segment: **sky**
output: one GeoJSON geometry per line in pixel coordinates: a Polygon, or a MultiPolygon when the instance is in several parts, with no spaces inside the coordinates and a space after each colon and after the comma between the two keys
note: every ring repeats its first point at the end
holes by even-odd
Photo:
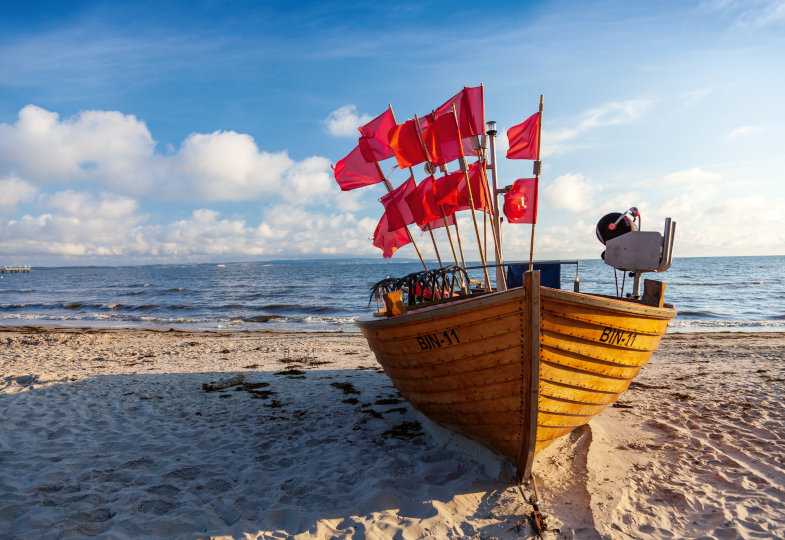
{"type": "MultiPolygon", "coordinates": [[[[0,266],[22,264],[43,266],[184,263],[382,256],[370,241],[382,211],[383,184],[340,192],[330,168],[357,145],[358,127],[392,106],[399,122],[439,106],[465,86],[484,85],[486,119],[498,122],[498,169],[501,186],[531,175],[531,161],[505,159],[506,130],[536,112],[543,94],[542,172],[533,256],[541,260],[598,258],[604,247],[595,238],[595,224],[605,213],[639,207],[643,229],[661,231],[666,216],[677,222],[674,256],[784,255],[785,249],[785,0],[640,1],[397,2],[393,4],[364,2],[18,2],[0,1],[0,266]]],[[[503,224],[505,260],[528,260],[532,226],[503,224]]],[[[468,259],[478,260],[469,212],[458,221],[468,259]]],[[[417,244],[427,258],[435,257],[430,238],[411,228],[417,244]]],[[[411,245],[396,252],[392,260],[417,257],[411,245]]],[[[435,233],[442,256],[450,249],[443,232],[435,233]]],[[[409,175],[397,169],[389,174],[394,186],[409,175]]],[[[427,176],[418,165],[415,179],[427,176]]],[[[386,173],[395,163],[382,162],[386,173]]]]}

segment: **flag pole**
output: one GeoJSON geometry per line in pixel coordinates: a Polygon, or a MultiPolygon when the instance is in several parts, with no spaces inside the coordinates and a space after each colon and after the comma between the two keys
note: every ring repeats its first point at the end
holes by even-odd
{"type": "MultiPolygon", "coordinates": [[[[487,124],[487,134],[489,138],[490,154],[491,163],[489,167],[492,174],[493,226],[499,246],[496,262],[497,265],[502,265],[504,261],[502,247],[502,235],[500,223],[500,214],[498,198],[499,194],[496,155],[496,143],[495,139],[497,134],[495,122],[489,121],[487,124]]],[[[497,290],[507,290],[506,278],[502,266],[496,266],[497,282],[497,290]],[[499,288],[499,283],[503,283],[504,289],[499,288]]]]}
{"type": "MultiPolygon", "coordinates": [[[[442,263],[440,255],[435,239],[433,232],[429,223],[428,225],[428,229],[432,241],[439,266],[440,268],[442,265],[442,263]]],[[[388,103],[388,107],[393,118],[393,121],[397,124],[394,112],[390,103],[388,103]]],[[[415,179],[412,167],[409,167],[410,174],[416,186],[416,179],[415,179]]],[[[408,225],[407,230],[408,232],[408,225]]]]}
{"type": "MultiPolygon", "coordinates": [[[[415,125],[418,135],[418,139],[427,158],[429,166],[435,173],[436,168],[432,160],[424,141],[424,139],[418,117],[415,113],[414,118],[415,125]]],[[[443,220],[453,253],[456,265],[458,265],[457,255],[456,255],[449,230],[447,221],[442,208],[441,208],[443,220]]],[[[460,243],[460,237],[458,239],[460,243]]]]}
{"type": "MultiPolygon", "coordinates": [[[[427,266],[417,245],[414,239],[409,230],[408,225],[404,227],[411,242],[423,266],[426,271],[428,270],[427,266]]],[[[384,183],[387,189],[388,193],[392,192],[393,190],[392,184],[389,181],[384,174],[378,161],[374,161],[378,172],[384,183]]]]}
{"type": "MultiPolygon", "coordinates": [[[[483,269],[485,281],[485,288],[486,292],[491,292],[490,279],[487,268],[486,260],[484,255],[482,242],[480,237],[479,228],[476,217],[474,205],[474,201],[472,192],[471,183],[468,175],[466,161],[463,155],[460,160],[460,167],[464,174],[468,189],[470,201],[470,208],[474,227],[478,244],[479,252],[483,269]]],[[[453,102],[452,109],[456,124],[458,126],[458,118],[454,103],[453,102]]],[[[461,153],[463,153],[461,144],[460,133],[458,142],[461,153]]]]}
{"type": "MultiPolygon", "coordinates": [[[[427,225],[433,245],[438,262],[440,267],[442,266],[442,262],[440,256],[440,255],[435,239],[433,232],[429,223],[427,225]]],[[[409,167],[411,177],[414,181],[416,187],[416,180],[414,180],[414,175],[412,167],[409,167]]]]}
{"type": "MultiPolygon", "coordinates": [[[[498,202],[496,200],[496,195],[488,198],[493,202],[492,210],[491,230],[494,242],[496,265],[497,290],[507,290],[506,276],[499,265],[503,262],[501,241],[500,234],[497,229],[498,202]]],[[[483,181],[483,188],[489,190],[487,174],[485,170],[485,160],[478,149],[478,158],[481,159],[481,173],[483,181]]]]}
{"type": "MultiPolygon", "coordinates": [[[[533,165],[533,172],[535,175],[537,186],[541,170],[540,152],[541,150],[541,138],[542,116],[544,105],[544,95],[541,94],[540,99],[539,110],[538,135],[537,144],[536,159],[533,165]]],[[[532,224],[531,230],[530,253],[530,258],[529,271],[533,271],[533,255],[535,232],[536,218],[532,224]]]]}

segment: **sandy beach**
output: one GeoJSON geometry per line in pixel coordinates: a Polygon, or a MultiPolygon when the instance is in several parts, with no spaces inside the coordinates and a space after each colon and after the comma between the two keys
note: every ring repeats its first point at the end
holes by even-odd
{"type": "MultiPolygon", "coordinates": [[[[533,538],[527,487],[521,492],[512,484],[513,466],[491,452],[424,419],[399,397],[359,334],[326,334],[243,332],[199,332],[21,327],[2,327],[0,339],[0,538],[533,538]],[[222,390],[209,391],[202,386],[240,375],[243,381],[222,390]]],[[[534,467],[548,538],[766,538],[785,537],[785,334],[668,334],[648,364],[615,406],[539,455],[534,467]]]]}

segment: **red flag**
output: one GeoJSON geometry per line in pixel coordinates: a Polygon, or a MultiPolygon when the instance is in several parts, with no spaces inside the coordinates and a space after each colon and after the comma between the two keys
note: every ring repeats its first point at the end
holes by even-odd
{"type": "Polygon", "coordinates": [[[399,229],[406,227],[407,225],[416,222],[413,214],[406,201],[406,197],[416,191],[416,184],[412,176],[408,180],[387,194],[379,199],[385,208],[385,212],[388,217],[389,229],[393,231],[399,229]]]}
{"type": "Polygon", "coordinates": [[[430,158],[434,165],[441,165],[464,156],[459,129],[455,115],[451,112],[432,118],[424,132],[424,139],[428,152],[430,158]]]}
{"type": "Polygon", "coordinates": [[[490,200],[487,184],[482,176],[481,162],[477,161],[469,166],[467,173],[471,187],[471,199],[465,175],[461,170],[438,179],[434,182],[434,193],[437,204],[455,206],[455,210],[466,210],[471,208],[471,200],[474,200],[474,209],[490,212],[490,200]]]}
{"type": "Polygon", "coordinates": [[[457,206],[460,194],[458,187],[463,180],[463,172],[459,170],[439,178],[436,178],[433,185],[433,189],[436,203],[440,205],[446,205],[457,206]]]}
{"type": "Polygon", "coordinates": [[[425,231],[429,229],[434,230],[445,226],[445,218],[448,225],[455,225],[455,210],[448,207],[445,211],[445,215],[444,218],[440,217],[440,218],[420,226],[421,230],[425,231]]]}
{"type": "Polygon", "coordinates": [[[477,87],[466,87],[441,106],[436,109],[435,113],[437,117],[441,116],[446,113],[452,113],[452,105],[454,104],[462,137],[466,137],[484,134],[485,130],[483,89],[482,85],[477,87]]]}
{"type": "Polygon", "coordinates": [[[408,194],[405,198],[408,205],[417,224],[421,227],[431,221],[441,218],[442,214],[439,205],[436,203],[433,191],[434,176],[429,176],[422,181],[415,189],[412,193],[408,194]]]}
{"type": "Polygon", "coordinates": [[[408,230],[404,228],[395,230],[390,230],[388,222],[388,215],[385,210],[374,232],[373,245],[383,250],[383,258],[391,258],[395,251],[399,248],[411,242],[411,238],[409,235],[408,230]]]}
{"type": "Polygon", "coordinates": [[[400,168],[404,169],[427,161],[427,157],[418,133],[414,120],[409,120],[403,124],[397,125],[390,130],[388,135],[390,144],[400,168]]]}
{"type": "Polygon", "coordinates": [[[367,124],[358,128],[361,134],[359,141],[359,146],[364,159],[368,162],[380,161],[394,156],[393,150],[390,146],[388,136],[391,129],[396,125],[392,111],[388,108],[386,111],[367,124]]]}
{"type": "Polygon", "coordinates": [[[503,211],[509,223],[536,223],[538,195],[538,178],[530,178],[528,179],[519,179],[515,181],[510,191],[504,195],[503,211]]]}
{"type": "Polygon", "coordinates": [[[510,147],[505,156],[509,159],[537,159],[539,136],[540,112],[533,115],[521,124],[511,127],[507,132],[510,147]]]}
{"type": "Polygon", "coordinates": [[[353,149],[347,156],[338,162],[335,166],[331,166],[333,170],[335,178],[339,185],[342,191],[346,191],[378,183],[384,180],[376,164],[366,162],[361,153],[360,146],[353,149]]]}

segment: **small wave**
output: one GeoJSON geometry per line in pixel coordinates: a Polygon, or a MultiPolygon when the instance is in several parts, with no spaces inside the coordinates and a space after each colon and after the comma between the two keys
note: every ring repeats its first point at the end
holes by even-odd
{"type": "Polygon", "coordinates": [[[259,309],[269,311],[294,311],[312,313],[320,313],[333,311],[335,309],[330,306],[306,305],[298,304],[270,304],[259,308],[259,309]]]}
{"type": "Polygon", "coordinates": [[[675,320],[670,323],[669,327],[680,328],[771,328],[785,328],[785,320],[759,320],[739,321],[717,320],[675,320]]]}
{"type": "Polygon", "coordinates": [[[232,304],[225,304],[220,307],[223,309],[234,309],[246,307],[242,304],[238,304],[234,303],[232,304]]]}
{"type": "Polygon", "coordinates": [[[160,309],[160,306],[153,304],[142,304],[144,305],[135,306],[127,308],[133,311],[138,311],[145,310],[156,311],[160,309]]]}
{"type": "Polygon", "coordinates": [[[76,309],[82,307],[82,303],[78,302],[70,302],[72,303],[67,303],[63,305],[64,308],[69,310],[76,309]]]}
{"type": "Polygon", "coordinates": [[[260,315],[258,316],[248,317],[240,319],[244,322],[263,323],[269,322],[271,320],[282,320],[285,318],[277,315],[260,315]]]}
{"type": "Polygon", "coordinates": [[[681,317],[694,317],[701,318],[716,317],[717,314],[709,311],[695,310],[679,310],[678,314],[680,318],[681,317]]]}
{"type": "Polygon", "coordinates": [[[134,296],[139,295],[146,294],[146,291],[129,291],[131,292],[122,293],[121,296],[134,296]]]}
{"type": "Polygon", "coordinates": [[[671,285],[686,286],[727,286],[750,285],[761,285],[766,284],[766,281],[761,281],[756,280],[752,281],[736,281],[708,282],[671,282],[671,285]]]}

